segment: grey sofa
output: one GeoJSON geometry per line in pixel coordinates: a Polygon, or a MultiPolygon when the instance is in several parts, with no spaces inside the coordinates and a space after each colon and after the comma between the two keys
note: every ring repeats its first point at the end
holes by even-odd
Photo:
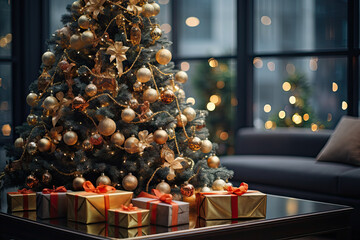
{"type": "Polygon", "coordinates": [[[316,157],[331,135],[332,131],[328,130],[313,132],[309,130],[299,129],[278,129],[271,131],[258,130],[251,128],[245,128],[238,131],[236,142],[236,155],[230,156],[225,156],[221,158],[221,164],[235,171],[234,178],[231,180],[233,184],[238,186],[243,181],[248,183],[250,189],[256,189],[265,193],[274,194],[333,203],[351,206],[355,208],[355,212],[352,221],[354,234],[360,239],[360,217],[360,167],[345,164],[329,162],[317,162],[316,157]]]}

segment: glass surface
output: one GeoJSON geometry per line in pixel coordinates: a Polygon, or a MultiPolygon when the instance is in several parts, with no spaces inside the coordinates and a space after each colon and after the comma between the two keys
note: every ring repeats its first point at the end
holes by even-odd
{"type": "Polygon", "coordinates": [[[333,129],[341,117],[347,113],[347,62],[346,58],[334,58],[302,57],[300,58],[254,58],[254,126],[257,128],[268,128],[296,126],[311,128],[314,131],[323,128],[333,129]]]}
{"type": "Polygon", "coordinates": [[[0,137],[0,142],[4,142],[10,140],[12,135],[13,130],[12,121],[12,83],[11,68],[11,64],[0,64],[0,130],[1,128],[0,137]]]}
{"type": "Polygon", "coordinates": [[[180,62],[178,68],[187,71],[189,79],[184,86],[184,90],[186,94],[187,102],[196,104],[193,106],[197,109],[209,111],[209,115],[206,119],[206,126],[210,133],[210,140],[219,144],[218,155],[232,154],[234,153],[233,144],[234,120],[237,102],[235,95],[236,71],[236,60],[218,60],[214,58],[209,58],[208,60],[190,61],[186,61],[180,62]]]}
{"type": "Polygon", "coordinates": [[[179,8],[178,12],[179,16],[177,20],[176,25],[178,32],[178,49],[180,57],[204,56],[235,55],[236,49],[236,0],[182,0],[177,2],[179,8]]]}
{"type": "Polygon", "coordinates": [[[1,25],[0,30],[0,57],[7,57],[11,56],[11,44],[12,40],[11,27],[11,4],[10,6],[11,1],[7,0],[0,0],[0,21],[1,25]]]}
{"type": "Polygon", "coordinates": [[[259,53],[286,51],[338,49],[342,49],[347,47],[347,0],[342,0],[254,0],[254,52],[259,53]]]}

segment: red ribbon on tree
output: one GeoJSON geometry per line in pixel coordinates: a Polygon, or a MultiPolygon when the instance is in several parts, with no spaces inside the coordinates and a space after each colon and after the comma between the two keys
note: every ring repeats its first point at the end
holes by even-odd
{"type": "Polygon", "coordinates": [[[20,189],[16,192],[9,192],[6,194],[22,194],[23,196],[23,210],[26,211],[29,209],[28,204],[29,206],[28,194],[34,193],[33,191],[29,189],[23,188],[24,189],[20,189]]]}

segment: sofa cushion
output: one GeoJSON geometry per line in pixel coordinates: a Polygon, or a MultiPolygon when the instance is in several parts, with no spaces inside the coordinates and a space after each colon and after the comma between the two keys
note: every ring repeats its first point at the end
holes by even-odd
{"type": "Polygon", "coordinates": [[[343,173],[343,174],[339,176],[339,183],[338,187],[339,191],[342,196],[351,197],[360,197],[360,168],[358,167],[343,173]]]}
{"type": "Polygon", "coordinates": [[[308,191],[331,194],[338,194],[338,177],[350,170],[354,169],[352,165],[326,162],[318,162],[313,158],[304,157],[280,156],[245,155],[242,156],[239,155],[235,156],[226,156],[221,158],[222,165],[230,169],[234,170],[234,181],[240,181],[257,183],[308,191]]]}

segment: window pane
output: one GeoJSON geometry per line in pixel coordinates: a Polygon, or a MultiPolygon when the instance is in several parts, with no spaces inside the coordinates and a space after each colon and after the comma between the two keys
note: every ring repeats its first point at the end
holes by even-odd
{"type": "Polygon", "coordinates": [[[52,34],[57,30],[63,27],[63,25],[61,21],[61,18],[63,14],[67,13],[66,9],[67,5],[71,4],[75,1],[73,0],[61,0],[63,1],[55,0],[50,0],[49,3],[49,23],[50,21],[49,33],[52,34]]]}
{"type": "Polygon", "coordinates": [[[262,59],[258,58],[254,58],[254,79],[255,83],[254,120],[254,124],[256,128],[292,127],[306,127],[315,130],[322,128],[333,129],[341,117],[346,114],[347,110],[347,62],[346,58],[329,58],[305,57],[303,58],[291,58],[287,59],[267,58],[262,59]]]}
{"type": "Polygon", "coordinates": [[[11,64],[1,64],[0,67],[0,126],[1,130],[0,137],[0,142],[3,142],[10,139],[12,135],[13,130],[12,121],[12,92],[11,69],[11,64]]]}
{"type": "Polygon", "coordinates": [[[177,2],[179,5],[179,18],[176,25],[178,31],[178,38],[179,55],[183,57],[200,56],[207,56],[211,55],[215,56],[224,55],[234,55],[236,50],[236,0],[182,0],[177,2]]]}
{"type": "Polygon", "coordinates": [[[11,43],[12,39],[11,28],[11,10],[10,1],[6,0],[0,0],[0,20],[1,24],[0,31],[0,57],[9,56],[11,55],[11,43]]]}
{"type": "Polygon", "coordinates": [[[347,1],[343,0],[255,0],[254,5],[254,34],[255,40],[254,45],[254,49],[256,53],[265,52],[308,50],[339,49],[347,47],[347,1]]]}
{"type": "Polygon", "coordinates": [[[179,67],[183,70],[187,70],[189,78],[188,82],[184,85],[187,101],[191,102],[194,101],[197,109],[209,110],[209,116],[206,120],[206,125],[209,130],[211,140],[219,144],[218,154],[232,154],[234,151],[233,147],[234,117],[237,103],[235,95],[235,87],[236,61],[232,60],[217,60],[212,58],[204,61],[196,61],[182,62],[179,67]]]}

